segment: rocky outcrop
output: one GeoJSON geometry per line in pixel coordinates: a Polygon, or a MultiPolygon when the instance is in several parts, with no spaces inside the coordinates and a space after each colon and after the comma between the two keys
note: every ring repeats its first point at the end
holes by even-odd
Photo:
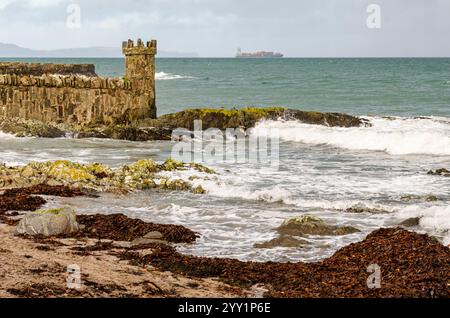
{"type": "Polygon", "coordinates": [[[52,236],[64,234],[69,234],[77,232],[81,229],[80,225],[76,222],[76,215],[73,209],[69,208],[61,208],[59,209],[43,210],[32,213],[26,214],[19,223],[16,229],[16,234],[34,236],[39,235],[48,236],[52,236]]]}
{"type": "Polygon", "coordinates": [[[223,130],[230,128],[242,128],[246,129],[254,127],[256,123],[263,119],[272,120],[284,119],[285,120],[298,120],[305,123],[335,127],[356,127],[366,125],[368,123],[357,117],[344,114],[333,113],[308,112],[278,107],[270,108],[249,108],[228,110],[220,109],[189,109],[174,114],[170,114],[162,116],[156,120],[149,120],[142,123],[157,127],[166,127],[174,129],[179,128],[185,128],[189,130],[194,130],[194,120],[202,120],[203,129],[216,128],[223,130]]]}
{"type": "Polygon", "coordinates": [[[21,137],[31,136],[52,138],[56,137],[71,136],[75,138],[103,138],[136,141],[171,140],[173,131],[178,128],[194,131],[194,120],[201,120],[203,130],[214,128],[224,130],[230,128],[235,129],[239,128],[246,129],[254,127],[260,120],[297,120],[309,124],[344,127],[355,127],[369,125],[363,119],[345,114],[310,112],[273,107],[275,108],[247,108],[239,110],[205,109],[192,109],[162,116],[157,119],[148,119],[132,124],[114,124],[106,125],[96,124],[82,125],[67,123],[54,123],[28,119],[28,120],[12,117],[0,117],[0,130],[21,137]]]}
{"type": "Polygon", "coordinates": [[[307,215],[303,215],[303,216],[292,218],[285,221],[281,226],[276,229],[279,234],[284,235],[302,236],[309,235],[337,236],[350,234],[360,232],[359,230],[353,227],[342,227],[330,225],[326,224],[323,220],[312,216],[307,215]]]}
{"type": "Polygon", "coordinates": [[[49,185],[53,186],[60,185],[69,186],[86,190],[90,190],[102,192],[127,192],[137,190],[151,189],[155,188],[167,190],[176,190],[191,191],[197,194],[205,193],[201,187],[194,187],[191,182],[175,178],[171,178],[160,174],[163,172],[192,169],[202,174],[214,174],[214,171],[202,165],[193,163],[186,164],[169,159],[162,163],[158,163],[150,159],[138,161],[132,164],[123,166],[117,169],[112,169],[107,166],[96,163],[84,164],[63,160],[47,162],[32,162],[24,166],[14,167],[0,166],[0,189],[5,188],[18,188],[36,185],[49,185]]]}

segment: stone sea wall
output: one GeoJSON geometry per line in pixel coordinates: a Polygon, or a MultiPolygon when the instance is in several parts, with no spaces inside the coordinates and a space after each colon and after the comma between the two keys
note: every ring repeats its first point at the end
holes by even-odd
{"type": "Polygon", "coordinates": [[[0,63],[0,74],[30,75],[35,76],[39,76],[47,74],[71,75],[75,74],[89,76],[97,76],[95,70],[95,66],[91,64],[47,64],[31,63],[9,62],[0,63]]]}
{"type": "Polygon", "coordinates": [[[156,118],[155,91],[155,67],[156,41],[148,42],[146,47],[141,40],[136,47],[133,41],[124,42],[124,53],[126,57],[126,67],[125,78],[103,78],[96,75],[94,65],[29,64],[25,63],[0,63],[0,116],[12,118],[31,119],[47,122],[87,125],[98,124],[104,125],[133,123],[143,119],[156,118]]]}

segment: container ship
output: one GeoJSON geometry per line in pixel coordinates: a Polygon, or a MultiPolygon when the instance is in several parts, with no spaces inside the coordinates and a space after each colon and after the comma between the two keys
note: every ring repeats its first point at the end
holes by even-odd
{"type": "Polygon", "coordinates": [[[242,51],[239,47],[237,54],[236,53],[236,58],[283,58],[284,56],[283,54],[279,53],[262,51],[256,52],[242,52],[242,51]]]}

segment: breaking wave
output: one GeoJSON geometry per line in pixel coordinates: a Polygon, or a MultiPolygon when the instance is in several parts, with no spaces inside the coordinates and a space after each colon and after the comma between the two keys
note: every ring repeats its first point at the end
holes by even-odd
{"type": "Polygon", "coordinates": [[[419,225],[428,232],[437,234],[443,236],[443,241],[444,245],[450,245],[450,206],[435,206],[426,208],[418,206],[411,206],[403,209],[398,212],[398,217],[402,219],[409,218],[413,218],[417,217],[420,218],[419,225]]]}
{"type": "Polygon", "coordinates": [[[180,75],[168,73],[163,72],[159,72],[157,73],[156,74],[156,80],[171,80],[190,79],[195,79],[195,77],[190,76],[180,75]]]}
{"type": "Polygon", "coordinates": [[[298,121],[263,121],[254,128],[252,133],[261,136],[270,136],[275,128],[279,133],[280,139],[286,141],[299,142],[307,144],[319,144],[354,150],[383,151],[393,155],[420,154],[450,156],[450,118],[431,117],[427,118],[406,118],[398,117],[392,118],[366,117],[372,125],[371,127],[361,127],[347,128],[305,124],[298,121]]]}

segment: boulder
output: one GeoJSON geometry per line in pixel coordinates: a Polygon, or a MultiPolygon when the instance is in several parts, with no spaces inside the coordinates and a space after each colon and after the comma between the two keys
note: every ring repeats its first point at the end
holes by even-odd
{"type": "Polygon", "coordinates": [[[29,235],[33,236],[37,235],[52,236],[77,232],[81,229],[81,225],[78,224],[76,220],[76,214],[72,208],[66,208],[43,210],[28,214],[21,220],[16,229],[16,234],[23,235],[29,235]]]}
{"type": "Polygon", "coordinates": [[[414,218],[410,218],[405,220],[399,224],[400,226],[407,227],[412,227],[419,226],[421,218],[420,217],[416,217],[414,218]]]}
{"type": "Polygon", "coordinates": [[[285,221],[281,226],[276,229],[279,234],[284,235],[302,236],[309,235],[337,236],[350,234],[360,232],[359,230],[353,227],[341,227],[337,226],[329,225],[319,218],[307,215],[292,218],[285,221]]]}

